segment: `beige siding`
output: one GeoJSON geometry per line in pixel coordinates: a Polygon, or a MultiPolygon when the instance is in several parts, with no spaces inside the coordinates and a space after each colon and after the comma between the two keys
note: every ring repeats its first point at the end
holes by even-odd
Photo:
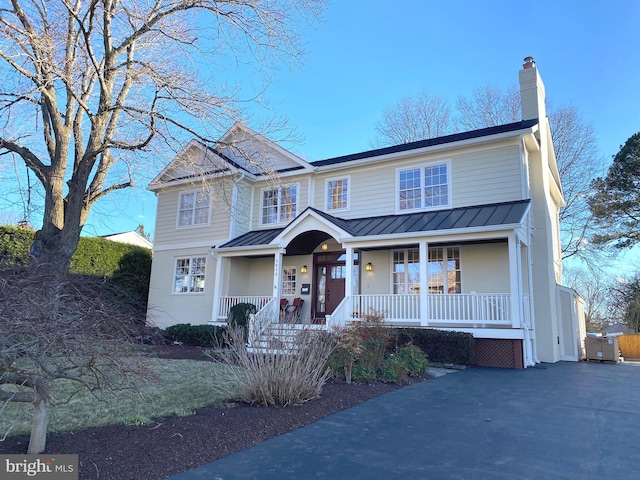
{"type": "Polygon", "coordinates": [[[459,207],[502,202],[522,199],[523,186],[519,144],[505,142],[493,148],[486,148],[479,150],[459,149],[452,153],[415,156],[409,160],[349,168],[341,171],[317,175],[315,182],[314,202],[317,208],[325,210],[326,180],[350,175],[350,209],[343,211],[332,211],[334,215],[345,218],[354,218],[370,216],[391,215],[396,213],[397,178],[397,169],[434,162],[451,161],[451,176],[452,208],[459,207]]]}
{"type": "Polygon", "coordinates": [[[251,230],[251,225],[252,187],[245,183],[240,183],[237,188],[237,195],[236,199],[237,203],[233,213],[232,221],[234,222],[234,228],[232,237],[237,237],[251,230]]]}
{"type": "Polygon", "coordinates": [[[510,293],[509,275],[508,248],[507,243],[495,243],[493,244],[469,245],[461,246],[462,285],[463,293],[477,292],[478,293],[510,293]]]}
{"type": "MultiPolygon", "coordinates": [[[[251,212],[252,215],[251,230],[263,228],[267,229],[272,228],[278,228],[283,226],[283,224],[260,225],[262,210],[261,211],[262,201],[262,190],[265,188],[275,188],[276,184],[272,183],[260,183],[253,186],[253,202],[251,212]]],[[[292,177],[282,178],[278,183],[282,185],[290,185],[294,184],[298,185],[298,214],[302,212],[309,204],[309,187],[308,176],[300,176],[298,177],[292,177]]]]}
{"type": "Polygon", "coordinates": [[[360,273],[361,277],[361,293],[366,295],[369,294],[387,294],[392,292],[391,279],[392,258],[390,251],[384,250],[366,251],[362,253],[360,273]],[[365,271],[364,266],[370,261],[373,266],[373,271],[369,272],[365,271]]]}
{"type": "Polygon", "coordinates": [[[201,248],[197,249],[185,249],[154,252],[152,267],[147,317],[151,323],[161,328],[180,323],[205,324],[211,319],[216,266],[215,260],[210,254],[210,248],[201,248]],[[175,267],[176,258],[202,256],[207,258],[205,278],[205,289],[204,293],[184,294],[173,294],[175,267]]]}
{"type": "MultiPolygon", "coordinates": [[[[509,281],[508,247],[506,243],[489,243],[491,244],[467,245],[460,246],[462,274],[462,285],[463,293],[509,293],[510,286],[509,281]]],[[[361,285],[363,294],[387,294],[392,293],[392,250],[381,250],[379,251],[365,251],[362,255],[362,265],[371,262],[374,266],[374,272],[367,272],[361,269],[361,285]]]]}
{"type": "Polygon", "coordinates": [[[453,207],[458,207],[502,202],[522,199],[522,178],[518,144],[494,149],[487,149],[477,152],[471,152],[452,157],[452,175],[453,207]]]}
{"type": "Polygon", "coordinates": [[[224,190],[217,190],[212,196],[212,210],[210,218],[210,224],[187,227],[177,228],[178,201],[180,192],[193,191],[192,187],[166,189],[157,193],[157,207],[156,230],[154,234],[154,246],[158,248],[164,245],[183,245],[196,244],[200,242],[210,242],[211,247],[220,240],[228,239],[229,234],[230,214],[229,216],[231,192],[229,187],[224,190]]]}

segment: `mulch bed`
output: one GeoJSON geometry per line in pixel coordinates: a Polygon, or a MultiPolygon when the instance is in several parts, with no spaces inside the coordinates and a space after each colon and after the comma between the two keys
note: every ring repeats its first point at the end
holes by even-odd
{"type": "MultiPolygon", "coordinates": [[[[120,480],[159,480],[213,461],[271,438],[294,430],[329,415],[401,387],[395,384],[376,383],[370,384],[348,384],[331,380],[324,387],[320,398],[301,405],[282,407],[258,407],[237,403],[227,408],[204,407],[191,416],[163,418],[143,426],[116,425],[48,435],[46,454],[79,454],[79,479],[120,480]]],[[[174,346],[155,347],[157,355],[163,358],[204,360],[201,349],[195,347],[174,346]]],[[[0,454],[14,454],[27,452],[28,436],[10,437],[0,444],[0,454]]],[[[412,379],[412,382],[423,381],[426,377],[412,379]]]]}

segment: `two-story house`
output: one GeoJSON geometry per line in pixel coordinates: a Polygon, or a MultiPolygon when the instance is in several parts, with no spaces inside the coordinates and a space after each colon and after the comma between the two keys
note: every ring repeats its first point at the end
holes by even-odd
{"type": "Polygon", "coordinates": [[[239,302],[256,304],[259,331],[281,321],[280,306],[286,302],[302,306],[296,321],[328,328],[357,319],[362,313],[381,312],[390,325],[446,329],[473,333],[476,340],[476,360],[480,365],[527,367],[539,361],[580,360],[585,325],[581,299],[572,290],[561,286],[562,270],[558,213],[564,202],[544,101],[544,87],[533,59],[528,56],[519,74],[523,121],[317,161],[308,162],[242,125],[236,124],[211,148],[193,140],[149,185],[158,200],[148,318],[162,328],[176,323],[224,324],[230,307],[239,302]]]}

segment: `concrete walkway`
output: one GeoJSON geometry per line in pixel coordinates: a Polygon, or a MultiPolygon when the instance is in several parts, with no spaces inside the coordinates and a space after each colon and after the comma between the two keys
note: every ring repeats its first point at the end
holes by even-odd
{"type": "Polygon", "coordinates": [[[195,470],[172,477],[173,480],[222,479],[431,479],[533,479],[619,480],[640,479],[640,365],[588,363],[560,363],[522,370],[473,368],[400,389],[323,419],[298,430],[270,440],[195,470]]]}

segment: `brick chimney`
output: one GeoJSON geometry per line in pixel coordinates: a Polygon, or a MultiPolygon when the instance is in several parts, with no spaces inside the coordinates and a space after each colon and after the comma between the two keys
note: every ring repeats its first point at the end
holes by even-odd
{"type": "Polygon", "coordinates": [[[538,71],[533,57],[528,56],[524,58],[523,68],[519,73],[519,81],[520,89],[522,120],[537,119],[542,119],[546,118],[545,98],[545,90],[544,85],[538,71]]]}

